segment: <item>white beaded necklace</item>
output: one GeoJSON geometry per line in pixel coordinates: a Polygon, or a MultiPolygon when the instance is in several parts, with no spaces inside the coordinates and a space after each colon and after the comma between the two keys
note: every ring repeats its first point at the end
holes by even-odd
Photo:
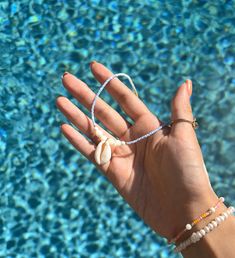
{"type": "Polygon", "coordinates": [[[95,153],[95,159],[97,163],[97,164],[102,165],[106,163],[110,160],[112,156],[111,145],[117,146],[134,144],[152,135],[160,130],[164,127],[169,126],[168,124],[163,123],[162,125],[146,134],[138,138],[131,141],[121,141],[115,138],[107,138],[103,133],[97,126],[95,121],[94,110],[96,102],[96,101],[98,97],[109,82],[116,77],[121,76],[127,77],[130,82],[131,85],[134,90],[134,92],[138,97],[137,91],[132,80],[131,79],[127,74],[123,73],[119,73],[113,75],[106,80],[100,88],[95,97],[92,103],[91,110],[91,117],[93,125],[95,130],[95,134],[100,140],[100,141],[96,148],[95,153]]]}

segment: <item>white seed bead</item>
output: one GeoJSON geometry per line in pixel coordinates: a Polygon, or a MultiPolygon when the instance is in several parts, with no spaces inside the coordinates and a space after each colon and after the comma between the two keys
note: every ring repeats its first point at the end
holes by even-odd
{"type": "Polygon", "coordinates": [[[214,207],[211,207],[210,210],[213,214],[215,211],[216,211],[214,207]]]}
{"type": "Polygon", "coordinates": [[[116,141],[115,145],[118,146],[122,145],[121,144],[121,141],[120,140],[116,140],[116,141]]]}
{"type": "Polygon", "coordinates": [[[220,201],[223,202],[224,202],[225,198],[224,200],[224,197],[220,197],[220,201]]]}
{"type": "Polygon", "coordinates": [[[125,145],[125,141],[121,141],[121,145],[125,145]]]}
{"type": "Polygon", "coordinates": [[[102,130],[97,127],[95,127],[95,132],[102,132],[100,131],[102,130]]]}
{"type": "Polygon", "coordinates": [[[187,230],[191,230],[192,228],[191,224],[187,224],[186,227],[187,230]]]}
{"type": "Polygon", "coordinates": [[[111,138],[110,138],[106,141],[111,145],[115,145],[115,139],[111,138]]]}
{"type": "Polygon", "coordinates": [[[96,130],[95,134],[96,134],[97,137],[101,137],[103,134],[104,133],[100,130],[96,130]]]}
{"type": "Polygon", "coordinates": [[[209,233],[210,231],[209,227],[207,225],[204,229],[206,233],[209,233]]]}
{"type": "Polygon", "coordinates": [[[215,220],[219,225],[221,222],[220,216],[219,216],[215,218],[215,220]]]}
{"type": "Polygon", "coordinates": [[[99,132],[97,135],[96,133],[97,137],[101,138],[103,136],[102,132],[99,132]]]}
{"type": "Polygon", "coordinates": [[[107,140],[107,137],[105,135],[101,135],[100,138],[101,141],[103,141],[107,140]]]}
{"type": "Polygon", "coordinates": [[[206,233],[205,230],[201,229],[200,232],[202,236],[205,236],[206,233]]]}
{"type": "Polygon", "coordinates": [[[212,223],[214,227],[217,227],[218,225],[216,221],[214,220],[210,223],[212,223]]]}
{"type": "Polygon", "coordinates": [[[95,133],[101,130],[97,127],[93,128],[95,129],[95,133]]]}
{"type": "Polygon", "coordinates": [[[214,227],[212,223],[209,223],[208,226],[211,231],[214,227]]]}

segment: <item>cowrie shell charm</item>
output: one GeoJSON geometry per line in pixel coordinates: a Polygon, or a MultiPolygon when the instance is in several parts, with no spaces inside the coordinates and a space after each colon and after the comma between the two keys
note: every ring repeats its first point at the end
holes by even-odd
{"type": "Polygon", "coordinates": [[[95,156],[95,162],[96,160],[97,164],[102,165],[108,162],[109,161],[110,161],[112,155],[111,150],[110,144],[109,144],[107,140],[103,141],[99,142],[99,143],[96,148],[94,158],[95,156]]]}

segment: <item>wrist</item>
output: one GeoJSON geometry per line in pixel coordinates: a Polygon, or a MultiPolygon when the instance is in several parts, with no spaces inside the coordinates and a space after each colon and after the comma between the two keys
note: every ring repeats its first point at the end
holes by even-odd
{"type": "MultiPolygon", "coordinates": [[[[223,257],[230,258],[234,257],[234,253],[231,247],[235,245],[235,240],[234,236],[235,232],[235,219],[233,215],[229,215],[227,219],[219,224],[219,225],[197,242],[192,244],[182,251],[182,255],[186,258],[188,257],[193,258],[197,258],[199,253],[201,258],[218,258],[223,257]]],[[[195,226],[195,231],[199,230],[206,226],[207,224],[226,210],[228,209],[223,203],[218,209],[212,217],[206,221],[195,226]]]]}
{"type": "MultiPolygon", "coordinates": [[[[168,240],[172,239],[174,237],[185,228],[186,224],[191,224],[191,222],[197,218],[217,203],[218,199],[219,198],[211,188],[206,191],[205,191],[199,196],[193,199],[192,198],[190,202],[182,204],[177,216],[177,211],[176,213],[174,223],[171,234],[169,235],[168,240]]],[[[198,223],[198,224],[194,225],[193,229],[190,230],[183,233],[183,234],[176,242],[176,244],[186,239],[193,231],[197,229],[197,226],[201,224],[203,221],[205,222],[212,219],[212,214],[198,223]]],[[[218,208],[224,207],[224,203],[220,204],[218,208]]],[[[224,211],[226,208],[225,206],[224,211]]]]}

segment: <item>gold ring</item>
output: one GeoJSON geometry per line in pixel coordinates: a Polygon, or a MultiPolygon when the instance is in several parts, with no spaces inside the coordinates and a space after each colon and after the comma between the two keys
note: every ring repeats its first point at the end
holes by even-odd
{"type": "Polygon", "coordinates": [[[195,117],[193,120],[193,121],[188,120],[180,118],[181,119],[177,119],[172,121],[171,122],[169,125],[169,127],[171,127],[173,123],[182,122],[187,122],[191,124],[192,124],[193,128],[196,129],[199,127],[198,122],[197,122],[195,117]]]}

